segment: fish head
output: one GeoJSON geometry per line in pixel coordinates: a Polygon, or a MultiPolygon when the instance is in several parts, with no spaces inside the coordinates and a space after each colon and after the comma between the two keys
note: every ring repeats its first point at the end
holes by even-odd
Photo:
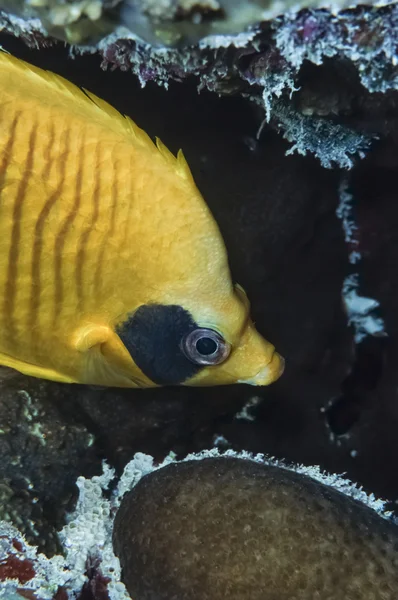
{"type": "Polygon", "coordinates": [[[142,209],[133,238],[134,244],[126,244],[124,259],[114,271],[123,270],[123,283],[119,273],[107,299],[106,334],[85,336],[90,343],[78,341],[80,349],[90,345],[90,359],[85,362],[83,381],[101,385],[140,387],[153,387],[167,385],[207,386],[243,383],[259,386],[269,385],[283,373],[284,362],[273,346],[256,329],[250,317],[250,304],[244,290],[232,281],[227,252],[219,227],[195,184],[182,154],[178,154],[177,159],[158,142],[158,147],[170,170],[161,177],[146,179],[145,198],[157,198],[162,210],[157,213],[142,209]]]}
{"type": "Polygon", "coordinates": [[[229,299],[216,309],[211,305],[206,307],[201,298],[186,300],[184,305],[175,303],[169,304],[152,303],[141,306],[115,329],[124,347],[128,352],[134,366],[136,378],[138,369],[141,387],[154,385],[174,385],[207,386],[243,383],[258,386],[268,385],[279,378],[284,368],[284,360],[275,350],[274,346],[265,339],[256,329],[250,317],[248,299],[242,288],[236,284],[233,289],[229,299]]]}
{"type": "Polygon", "coordinates": [[[257,330],[250,316],[250,304],[244,289],[236,283],[229,299],[224,303],[223,310],[218,310],[215,316],[210,320],[208,315],[205,323],[192,334],[186,337],[183,343],[183,349],[187,357],[204,367],[194,374],[184,385],[200,386],[213,385],[224,385],[242,383],[257,386],[263,386],[271,384],[281,376],[284,370],[284,359],[275,349],[274,345],[265,339],[257,330]]]}

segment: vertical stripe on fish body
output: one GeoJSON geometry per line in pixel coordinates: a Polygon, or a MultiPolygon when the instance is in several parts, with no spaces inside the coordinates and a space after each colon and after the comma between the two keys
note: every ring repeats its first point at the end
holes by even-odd
{"type": "Polygon", "coordinates": [[[196,322],[213,323],[228,313],[224,335],[232,345],[239,339],[247,306],[235,292],[230,277],[226,252],[218,227],[195,185],[187,163],[180,151],[176,159],[158,139],[156,147],[148,136],[132,122],[103,101],[55,75],[33,67],[5,53],[0,54],[0,362],[32,375],[63,381],[129,386],[147,386],[155,384],[135,363],[115,330],[140,307],[155,304],[183,306],[196,322]]]}

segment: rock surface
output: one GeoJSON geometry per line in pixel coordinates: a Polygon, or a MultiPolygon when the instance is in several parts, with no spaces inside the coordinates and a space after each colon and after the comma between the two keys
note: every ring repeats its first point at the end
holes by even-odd
{"type": "Polygon", "coordinates": [[[77,477],[84,473],[88,476],[100,470],[94,438],[77,414],[73,414],[67,407],[69,391],[65,388],[49,382],[43,382],[7,372],[2,368],[0,387],[0,519],[11,523],[21,531],[29,542],[51,555],[61,550],[57,534],[64,521],[65,511],[71,509],[77,496],[75,484],[77,477]]]}

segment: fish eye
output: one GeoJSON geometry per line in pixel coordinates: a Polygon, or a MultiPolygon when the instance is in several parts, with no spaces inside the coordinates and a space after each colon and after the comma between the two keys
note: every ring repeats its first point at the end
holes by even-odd
{"type": "Polygon", "coordinates": [[[219,333],[211,329],[203,328],[199,328],[192,331],[183,338],[181,346],[186,357],[193,363],[201,365],[216,365],[224,362],[230,353],[230,346],[222,337],[219,333]]]}

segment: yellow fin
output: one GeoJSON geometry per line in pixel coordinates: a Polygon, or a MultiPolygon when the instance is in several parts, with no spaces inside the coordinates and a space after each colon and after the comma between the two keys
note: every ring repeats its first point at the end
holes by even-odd
{"type": "Polygon", "coordinates": [[[0,353],[0,364],[3,366],[12,368],[26,375],[42,379],[46,379],[64,383],[76,383],[75,380],[60,373],[55,370],[34,365],[14,358],[4,353],[0,353]]]}
{"type": "Polygon", "coordinates": [[[86,111],[100,110],[101,117],[110,119],[113,124],[117,124],[124,133],[129,135],[138,143],[152,151],[157,147],[160,154],[179,176],[193,183],[192,175],[181,149],[176,156],[156,137],[156,146],[148,134],[142,129],[130,118],[125,116],[107,102],[86,89],[77,86],[59,75],[39,68],[15,57],[0,48],[0,80],[2,75],[2,70],[8,71],[17,82],[26,77],[30,78],[32,86],[40,86],[43,100],[50,102],[55,90],[68,101],[72,101],[71,107],[75,112],[79,107],[86,111]]]}
{"type": "Polygon", "coordinates": [[[85,354],[85,360],[81,375],[83,383],[90,383],[98,385],[125,387],[157,387],[140,370],[135,364],[132,358],[119,337],[111,328],[105,325],[87,324],[76,330],[72,338],[74,346],[78,351],[85,354]]]}
{"type": "Polygon", "coordinates": [[[177,154],[177,171],[180,175],[180,176],[193,183],[194,183],[194,180],[189,166],[187,162],[183,153],[182,149],[180,149],[177,154]]]}
{"type": "Polygon", "coordinates": [[[160,138],[156,137],[156,145],[160,153],[163,157],[171,166],[175,168],[177,159],[174,155],[160,139],[160,138]]]}
{"type": "Polygon", "coordinates": [[[96,346],[98,346],[106,342],[112,335],[112,330],[107,326],[88,324],[78,329],[73,336],[73,343],[75,348],[80,352],[86,352],[96,346]]]}
{"type": "Polygon", "coordinates": [[[177,158],[157,136],[156,139],[156,145],[159,151],[168,164],[173,168],[179,176],[193,183],[194,183],[193,177],[191,171],[183,153],[181,149],[177,152],[177,158]]]}
{"type": "MultiPolygon", "coordinates": [[[[125,118],[118,110],[104,100],[100,98],[90,91],[83,87],[79,88],[73,84],[70,84],[74,87],[77,87],[77,90],[81,91],[88,99],[102,111],[110,117],[114,119],[120,119],[120,117],[125,118]]],[[[55,76],[58,77],[58,75],[55,76]]]]}
{"type": "Polygon", "coordinates": [[[123,129],[125,133],[132,135],[135,140],[152,150],[156,147],[150,137],[128,117],[125,116],[107,102],[84,88],[79,87],[57,74],[38,68],[7,53],[0,48],[0,68],[4,66],[14,70],[19,71],[19,76],[28,76],[35,80],[33,83],[39,84],[45,87],[49,98],[54,90],[62,94],[69,100],[73,100],[74,106],[81,106],[87,109],[97,109],[106,117],[117,123],[123,129]]]}
{"type": "Polygon", "coordinates": [[[153,141],[147,133],[142,129],[129,117],[124,116],[126,123],[130,129],[130,131],[135,138],[144,145],[151,148],[151,149],[155,149],[155,145],[153,141]]]}
{"type": "Polygon", "coordinates": [[[126,388],[135,388],[142,387],[134,379],[122,371],[121,371],[111,363],[104,359],[101,346],[97,345],[98,346],[93,346],[87,354],[83,372],[82,373],[82,383],[90,383],[95,385],[114,386],[126,388]]]}

